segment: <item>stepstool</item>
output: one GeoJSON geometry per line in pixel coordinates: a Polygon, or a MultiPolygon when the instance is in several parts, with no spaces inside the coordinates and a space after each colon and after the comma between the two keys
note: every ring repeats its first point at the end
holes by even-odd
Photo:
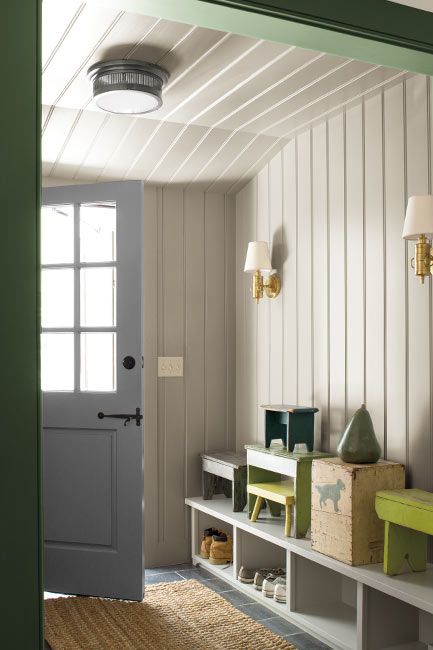
{"type": "Polygon", "coordinates": [[[397,490],[384,490],[376,493],[375,505],[377,514],[385,523],[384,572],[389,575],[396,575],[400,570],[406,558],[412,571],[425,571],[427,564],[427,535],[433,535],[433,494],[419,489],[401,489],[397,490]]]}
{"type": "Polygon", "coordinates": [[[204,500],[211,500],[214,494],[222,493],[228,498],[232,498],[232,508],[234,512],[242,512],[247,502],[247,495],[246,491],[247,475],[246,452],[238,453],[226,450],[222,451],[207,452],[201,454],[202,462],[203,496],[204,500]]]}
{"type": "Polygon", "coordinates": [[[291,529],[291,507],[295,502],[294,494],[293,481],[289,480],[285,480],[266,483],[248,484],[247,489],[248,493],[257,496],[251,517],[251,521],[256,522],[265,499],[267,501],[272,514],[274,514],[272,504],[278,503],[278,510],[275,514],[279,514],[279,505],[285,505],[285,536],[289,538],[291,529]]]}

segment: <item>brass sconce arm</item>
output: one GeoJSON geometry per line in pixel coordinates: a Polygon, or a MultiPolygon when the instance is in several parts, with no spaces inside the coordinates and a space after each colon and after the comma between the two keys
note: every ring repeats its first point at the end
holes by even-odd
{"type": "Polygon", "coordinates": [[[280,292],[281,287],[281,283],[278,275],[274,273],[270,274],[267,282],[265,282],[260,270],[256,270],[253,276],[252,297],[256,300],[257,304],[262,297],[263,299],[264,291],[268,298],[273,298],[277,297],[280,292]]]}
{"type": "Polygon", "coordinates": [[[431,253],[432,246],[430,242],[424,234],[420,234],[416,246],[415,258],[411,258],[411,265],[415,270],[415,275],[420,278],[422,284],[424,285],[425,277],[430,275],[432,273],[433,257],[431,253]]]}

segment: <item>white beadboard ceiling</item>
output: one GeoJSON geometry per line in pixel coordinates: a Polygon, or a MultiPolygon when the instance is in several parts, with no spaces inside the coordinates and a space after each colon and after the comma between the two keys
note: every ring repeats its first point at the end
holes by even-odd
{"type": "Polygon", "coordinates": [[[293,135],[342,107],[392,84],[408,75],[402,71],[280,44],[115,10],[107,7],[76,1],[43,0],[42,156],[44,176],[87,182],[121,179],[141,179],[161,187],[171,183],[185,187],[193,185],[201,190],[237,192],[293,135]],[[163,108],[149,115],[136,117],[109,115],[93,106],[86,71],[93,62],[111,58],[136,58],[160,64],[171,74],[165,90],[163,108]]]}

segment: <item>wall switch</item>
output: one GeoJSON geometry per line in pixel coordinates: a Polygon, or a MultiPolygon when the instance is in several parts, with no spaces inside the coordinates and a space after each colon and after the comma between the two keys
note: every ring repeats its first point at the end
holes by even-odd
{"type": "Polygon", "coordinates": [[[183,357],[158,357],[158,377],[183,377],[183,357]]]}

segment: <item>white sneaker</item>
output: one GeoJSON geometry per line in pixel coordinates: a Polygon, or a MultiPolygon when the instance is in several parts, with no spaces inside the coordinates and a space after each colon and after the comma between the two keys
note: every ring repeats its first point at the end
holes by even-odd
{"type": "Polygon", "coordinates": [[[275,601],[281,603],[286,603],[286,579],[280,577],[275,580],[274,585],[274,596],[273,596],[275,601]]]}
{"type": "Polygon", "coordinates": [[[262,591],[265,596],[269,598],[273,598],[274,596],[275,585],[280,583],[283,579],[285,584],[285,578],[270,574],[266,578],[263,582],[262,591]]]}

